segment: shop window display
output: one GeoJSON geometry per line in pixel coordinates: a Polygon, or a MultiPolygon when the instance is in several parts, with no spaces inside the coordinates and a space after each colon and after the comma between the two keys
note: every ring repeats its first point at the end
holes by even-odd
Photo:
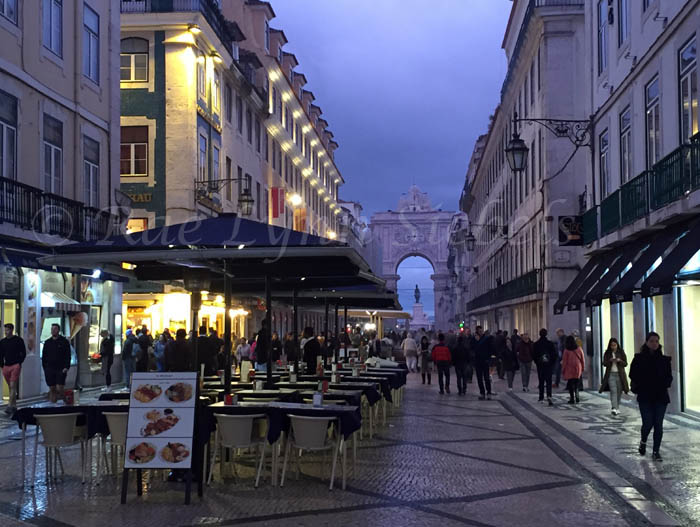
{"type": "Polygon", "coordinates": [[[700,355],[697,351],[697,329],[700,325],[700,286],[685,286],[679,288],[682,337],[683,365],[685,408],[692,411],[700,412],[700,355]]]}

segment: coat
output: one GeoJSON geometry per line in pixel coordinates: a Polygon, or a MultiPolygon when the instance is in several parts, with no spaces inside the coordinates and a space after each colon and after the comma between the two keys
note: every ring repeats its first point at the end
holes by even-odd
{"type": "MultiPolygon", "coordinates": [[[[618,348],[616,355],[620,362],[617,363],[618,369],[618,374],[623,392],[627,394],[629,391],[629,385],[625,369],[628,364],[626,356],[622,348],[618,348]]],[[[611,374],[612,360],[612,350],[606,350],[603,357],[603,364],[605,367],[605,374],[598,392],[602,393],[610,390],[609,385],[609,379],[611,374]]]]}
{"type": "Polygon", "coordinates": [[[533,357],[538,367],[547,368],[552,368],[557,360],[558,356],[556,349],[553,343],[545,337],[541,337],[534,343],[533,350],[533,357]]]}
{"type": "Polygon", "coordinates": [[[671,357],[663,355],[661,347],[654,353],[644,344],[639,352],[635,356],[630,367],[630,378],[633,392],[637,394],[637,401],[641,403],[657,403],[670,404],[668,390],[673,380],[671,369],[671,357]]]}
{"type": "Polygon", "coordinates": [[[585,365],[585,358],[582,350],[580,347],[574,350],[565,349],[563,354],[562,363],[562,377],[566,380],[579,379],[583,373],[585,365]]]}
{"type": "Polygon", "coordinates": [[[534,343],[530,340],[527,342],[521,339],[518,343],[516,348],[517,352],[518,361],[521,363],[530,363],[533,361],[534,343]]]}

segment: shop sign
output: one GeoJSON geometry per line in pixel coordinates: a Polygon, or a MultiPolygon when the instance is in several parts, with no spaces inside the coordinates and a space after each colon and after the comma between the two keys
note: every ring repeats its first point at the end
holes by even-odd
{"type": "Polygon", "coordinates": [[[6,265],[0,265],[0,296],[16,298],[19,297],[20,287],[20,279],[18,270],[14,266],[6,265]]]}
{"type": "Polygon", "coordinates": [[[128,194],[129,198],[134,202],[132,203],[150,203],[152,200],[152,193],[140,193],[136,194],[128,194]]]}
{"type": "MultiPolygon", "coordinates": [[[[103,295],[103,282],[95,280],[88,276],[80,276],[81,283],[80,292],[81,290],[80,298],[80,302],[84,304],[97,305],[102,305],[103,295]]],[[[73,283],[75,283],[75,275],[73,275],[73,283]]]]}
{"type": "Polygon", "coordinates": [[[582,235],[583,231],[582,216],[560,216],[558,220],[559,246],[583,246],[583,239],[582,235]]]}
{"type": "Polygon", "coordinates": [[[191,467],[197,379],[197,372],[164,373],[151,372],[132,374],[124,466],[128,469],[164,468],[187,469],[191,467]]]}

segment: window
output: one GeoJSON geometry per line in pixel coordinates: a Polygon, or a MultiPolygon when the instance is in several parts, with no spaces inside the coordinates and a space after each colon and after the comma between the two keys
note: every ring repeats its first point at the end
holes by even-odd
{"type": "Polygon", "coordinates": [[[221,178],[220,171],[220,148],[216,145],[212,145],[212,173],[210,179],[214,180],[218,180],[221,178]]]}
{"type": "Polygon", "coordinates": [[[643,11],[646,11],[649,7],[653,1],[654,0],[643,0],[643,11]]]}
{"type": "Polygon", "coordinates": [[[238,95],[236,95],[236,107],[237,125],[237,129],[239,133],[243,134],[243,103],[242,98],[238,95]]]}
{"type": "Polygon", "coordinates": [[[206,100],[206,76],[205,59],[204,55],[199,55],[197,58],[197,88],[199,97],[206,100]]]}
{"type": "Polygon", "coordinates": [[[17,98],[0,90],[0,177],[4,177],[10,179],[16,179],[17,145],[17,121],[18,117],[17,110],[17,98]]]}
{"type": "Polygon", "coordinates": [[[249,106],[246,109],[246,124],[247,136],[247,140],[251,145],[252,143],[252,137],[253,133],[252,132],[253,128],[252,117],[252,113],[249,106]]]}
{"type": "Polygon", "coordinates": [[[254,132],[255,138],[255,144],[256,150],[259,154],[261,151],[261,123],[259,117],[255,116],[255,128],[254,132]]]}
{"type": "Polygon", "coordinates": [[[601,196],[604,198],[610,193],[611,189],[609,163],[609,136],[607,128],[599,137],[599,164],[601,191],[601,196]]]}
{"type": "Polygon", "coordinates": [[[267,131],[265,129],[264,134],[264,153],[265,161],[269,163],[269,136],[267,131]]]}
{"type": "Polygon", "coordinates": [[[213,85],[212,96],[212,104],[215,114],[220,114],[221,81],[221,77],[220,72],[214,71],[213,85]]]}
{"type": "Polygon", "coordinates": [[[86,206],[98,208],[99,204],[99,143],[91,138],[84,136],[83,141],[84,173],[84,203],[86,206]]]}
{"type": "Polygon", "coordinates": [[[629,9],[628,0],[618,0],[618,46],[620,47],[626,42],[629,35],[629,9]]]}
{"type": "Polygon", "coordinates": [[[228,201],[232,201],[232,180],[231,182],[232,176],[232,163],[231,159],[227,156],[225,160],[225,179],[227,179],[225,186],[226,186],[226,198],[228,201]]]}
{"type": "Polygon", "coordinates": [[[657,75],[645,88],[646,114],[646,130],[647,168],[651,168],[660,158],[661,149],[660,112],[660,102],[659,79],[657,75]]]}
{"type": "Polygon", "coordinates": [[[631,145],[631,112],[628,106],[620,115],[619,119],[620,133],[620,170],[621,184],[625,183],[631,179],[632,168],[631,145]]]}
{"type": "Polygon", "coordinates": [[[265,46],[265,50],[269,52],[270,48],[270,25],[268,20],[266,18],[265,22],[264,31],[265,46]]]}
{"type": "Polygon", "coordinates": [[[208,150],[207,145],[207,139],[204,135],[200,135],[199,142],[199,152],[198,167],[198,171],[197,175],[198,181],[207,181],[207,154],[208,150]]]}
{"type": "Polygon", "coordinates": [[[0,0],[0,15],[8,19],[16,24],[17,22],[17,0],[0,0]]]}
{"type": "Polygon", "coordinates": [[[127,82],[148,82],[148,70],[149,44],[147,40],[139,38],[126,38],[121,40],[120,47],[120,81],[127,82]]]}
{"type": "Polygon", "coordinates": [[[535,187],[536,173],[536,158],[535,141],[533,140],[530,147],[531,163],[530,161],[531,169],[531,186],[534,192],[535,187]]]}
{"type": "Polygon", "coordinates": [[[542,46],[540,45],[537,52],[537,86],[538,94],[541,88],[541,50],[542,46]]]}
{"type": "Polygon", "coordinates": [[[144,126],[121,127],[120,166],[120,176],[146,176],[148,173],[147,169],[148,165],[147,161],[148,145],[148,127],[144,126]]]}
{"type": "Polygon", "coordinates": [[[607,69],[607,51],[608,46],[607,39],[608,41],[607,27],[608,23],[607,10],[607,0],[599,0],[598,5],[598,73],[599,75],[607,69]]]}
{"type": "MultiPolygon", "coordinates": [[[[262,219],[261,218],[261,187],[260,182],[256,182],[256,197],[255,201],[256,207],[256,215],[258,220],[262,219]]],[[[250,175],[246,177],[250,178],[250,175]]]]}
{"type": "Polygon", "coordinates": [[[697,81],[696,40],[694,37],[690,42],[683,47],[679,54],[680,89],[681,101],[681,141],[685,142],[691,137],[698,132],[698,90],[697,81]]]}
{"type": "Polygon", "coordinates": [[[531,106],[534,105],[535,99],[535,65],[534,60],[531,64],[530,69],[530,102],[531,106]]]}
{"type": "Polygon", "coordinates": [[[230,85],[227,82],[224,87],[224,104],[225,118],[228,123],[232,123],[232,116],[233,112],[232,105],[232,90],[230,85]]]}
{"type": "Polygon", "coordinates": [[[43,0],[42,9],[42,23],[43,45],[58,56],[62,56],[62,0],[43,0]]]}
{"type": "Polygon", "coordinates": [[[99,17],[95,11],[88,6],[84,4],[83,17],[83,75],[94,81],[95,83],[99,83],[99,17]]]}
{"type": "Polygon", "coordinates": [[[544,147],[542,130],[538,130],[538,152],[539,156],[538,163],[538,177],[541,181],[543,177],[543,155],[544,147]]]}
{"type": "Polygon", "coordinates": [[[44,190],[49,193],[62,194],[62,122],[44,113],[43,128],[44,156],[44,190]]]}

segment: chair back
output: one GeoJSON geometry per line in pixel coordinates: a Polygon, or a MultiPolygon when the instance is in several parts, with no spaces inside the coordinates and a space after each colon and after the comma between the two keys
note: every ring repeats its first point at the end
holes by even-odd
{"type": "Polygon", "coordinates": [[[221,439],[222,446],[229,448],[244,448],[250,446],[253,442],[253,424],[255,420],[266,417],[265,414],[239,415],[214,414],[218,425],[218,432],[221,439]]]}
{"type": "Polygon", "coordinates": [[[126,444],[128,412],[105,412],[104,415],[106,419],[113,444],[124,445],[126,444]]]}
{"type": "Polygon", "coordinates": [[[295,445],[305,449],[323,449],[326,445],[328,425],[331,422],[336,420],[332,417],[311,417],[292,415],[290,413],[291,427],[295,445]]]}
{"type": "Polygon", "coordinates": [[[64,414],[56,414],[36,415],[35,417],[41,429],[43,438],[43,445],[57,447],[70,445],[74,443],[76,439],[76,430],[75,432],[77,418],[83,414],[80,413],[68,413],[64,414]]]}

